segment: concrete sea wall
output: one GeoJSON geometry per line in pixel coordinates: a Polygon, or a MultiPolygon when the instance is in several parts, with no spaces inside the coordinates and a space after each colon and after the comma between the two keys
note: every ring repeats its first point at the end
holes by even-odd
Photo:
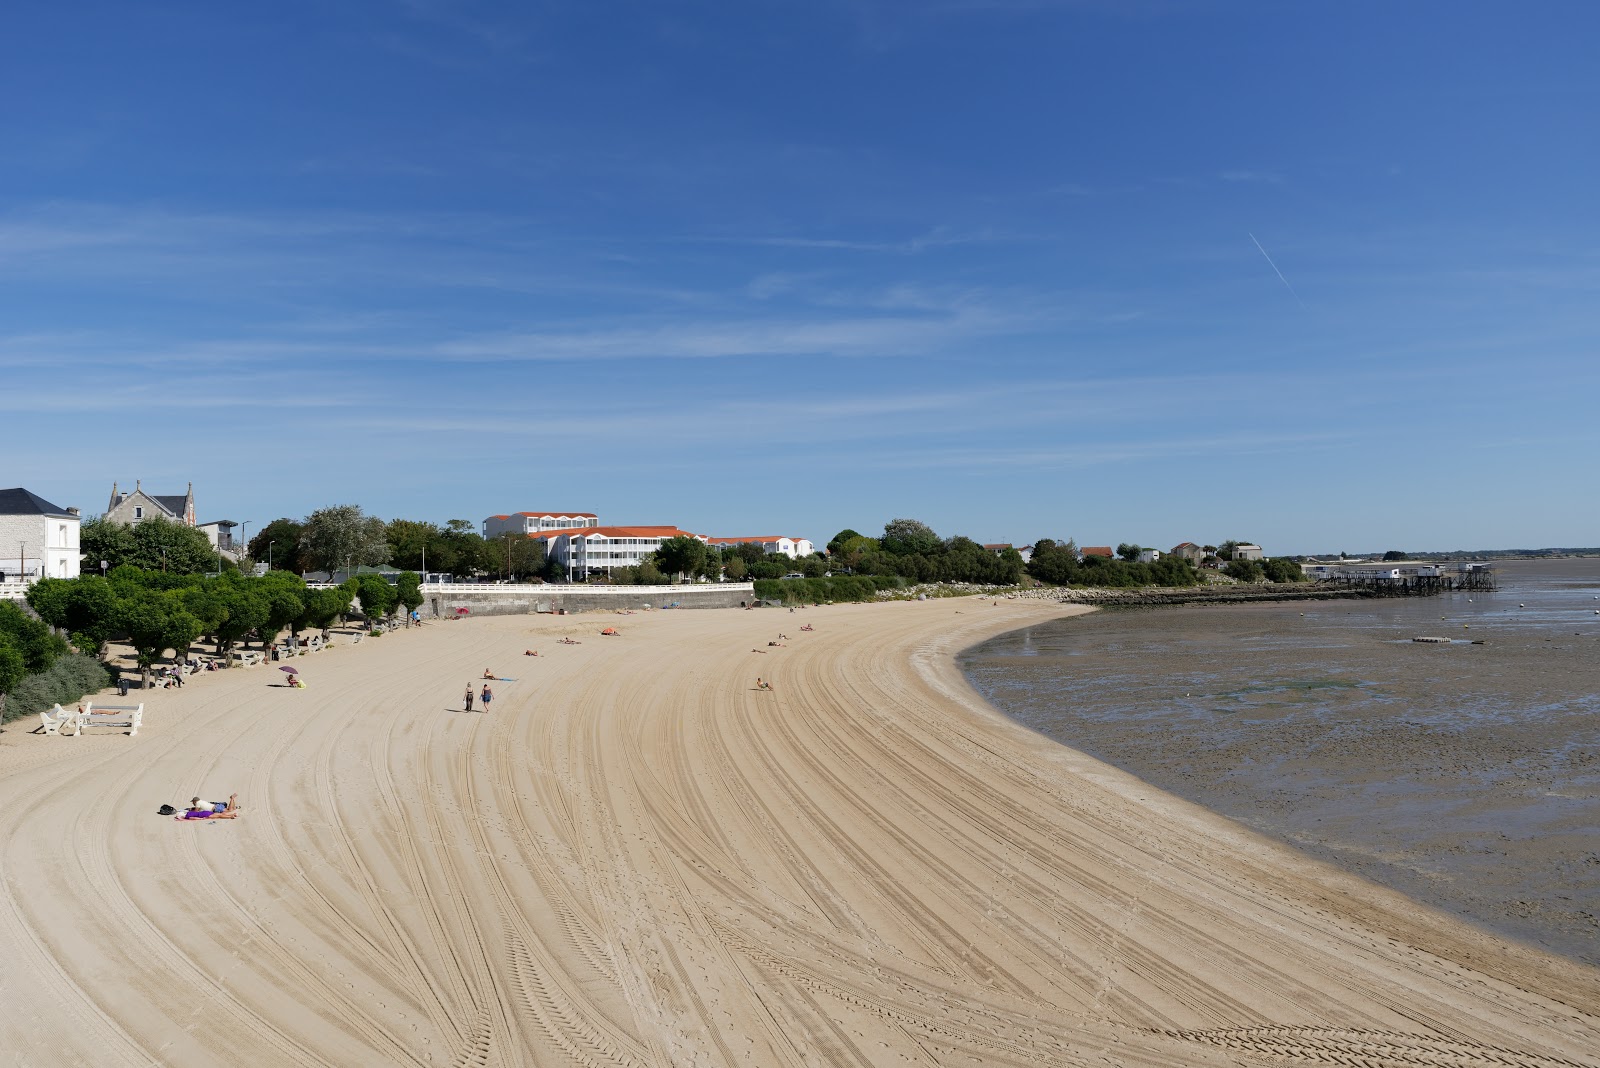
{"type": "Polygon", "coordinates": [[[753,586],[747,582],[669,586],[531,585],[454,585],[432,584],[423,587],[424,601],[419,611],[424,618],[443,618],[458,614],[458,609],[466,608],[469,615],[490,615],[598,611],[673,607],[685,609],[736,608],[755,601],[753,586]]]}

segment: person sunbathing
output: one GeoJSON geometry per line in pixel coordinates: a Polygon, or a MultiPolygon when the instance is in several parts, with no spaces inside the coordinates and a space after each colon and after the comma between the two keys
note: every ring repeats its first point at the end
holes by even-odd
{"type": "Polygon", "coordinates": [[[528,656],[535,656],[539,655],[537,651],[529,650],[525,650],[523,655],[528,656]]]}
{"type": "MultiPolygon", "coordinates": [[[[237,793],[231,795],[226,805],[220,812],[211,807],[199,808],[192,808],[180,815],[174,816],[175,820],[235,819],[242,813],[237,804],[237,793]]],[[[192,803],[199,802],[197,797],[192,803]]]]}
{"type": "Polygon", "coordinates": [[[488,680],[499,681],[496,675],[488,669],[485,669],[481,679],[488,680]]]}

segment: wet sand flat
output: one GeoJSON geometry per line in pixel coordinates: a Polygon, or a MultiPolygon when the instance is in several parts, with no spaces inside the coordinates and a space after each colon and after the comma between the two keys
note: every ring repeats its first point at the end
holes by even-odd
{"type": "Polygon", "coordinates": [[[1600,560],[1526,562],[1506,566],[1500,593],[1338,603],[1201,607],[1106,613],[996,638],[961,658],[982,693],[1024,723],[1145,779],[1359,874],[1590,966],[1600,964],[1600,618],[1594,611],[1600,560]],[[1415,635],[1451,637],[1449,646],[1412,643],[1415,635]]]}
{"type": "Polygon", "coordinates": [[[310,688],[286,690],[269,666],[201,676],[181,691],[150,693],[140,736],[37,737],[15,722],[0,735],[0,868],[7,888],[0,914],[0,1046],[20,1065],[1221,1065],[1595,1065],[1600,1041],[1600,973],[1505,942],[1284,847],[1004,719],[975,696],[954,663],[962,647],[1072,610],[967,599],[803,610],[467,620],[340,646],[298,661],[310,688]],[[246,814],[234,823],[180,824],[154,814],[160,803],[237,791],[246,814]],[[490,714],[460,711],[461,690],[487,667],[501,677],[490,714]]]}

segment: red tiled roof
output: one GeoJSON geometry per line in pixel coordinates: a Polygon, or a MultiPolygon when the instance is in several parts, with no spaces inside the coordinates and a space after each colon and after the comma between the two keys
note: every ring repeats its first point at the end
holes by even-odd
{"type": "Polygon", "coordinates": [[[1090,556],[1115,557],[1114,550],[1108,546],[1086,546],[1081,549],[1081,555],[1086,556],[1090,556]]]}
{"type": "MultiPolygon", "coordinates": [[[[708,538],[709,543],[723,545],[754,544],[776,542],[782,540],[787,536],[773,536],[721,537],[708,538]]],[[[806,540],[801,538],[789,537],[788,540],[795,541],[806,540]]]]}
{"type": "Polygon", "coordinates": [[[697,537],[692,533],[673,526],[600,526],[538,532],[536,536],[548,539],[563,537],[579,537],[598,536],[606,538],[667,538],[679,536],[697,537]]]}
{"type": "Polygon", "coordinates": [[[985,549],[993,551],[1002,551],[1013,547],[1012,543],[985,543],[981,546],[985,549]]]}

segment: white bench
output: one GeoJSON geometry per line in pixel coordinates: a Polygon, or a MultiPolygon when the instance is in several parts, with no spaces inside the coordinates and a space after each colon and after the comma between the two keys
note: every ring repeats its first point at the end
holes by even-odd
{"type": "Polygon", "coordinates": [[[58,702],[51,710],[40,712],[42,722],[40,730],[46,735],[58,735],[62,726],[68,723],[75,723],[79,715],[76,710],[64,710],[58,702]]]}
{"type": "Polygon", "coordinates": [[[76,733],[81,736],[85,728],[89,726],[127,728],[129,736],[136,736],[142,720],[143,704],[131,705],[102,705],[97,708],[90,702],[85,702],[83,712],[73,714],[77,721],[76,733]]]}

